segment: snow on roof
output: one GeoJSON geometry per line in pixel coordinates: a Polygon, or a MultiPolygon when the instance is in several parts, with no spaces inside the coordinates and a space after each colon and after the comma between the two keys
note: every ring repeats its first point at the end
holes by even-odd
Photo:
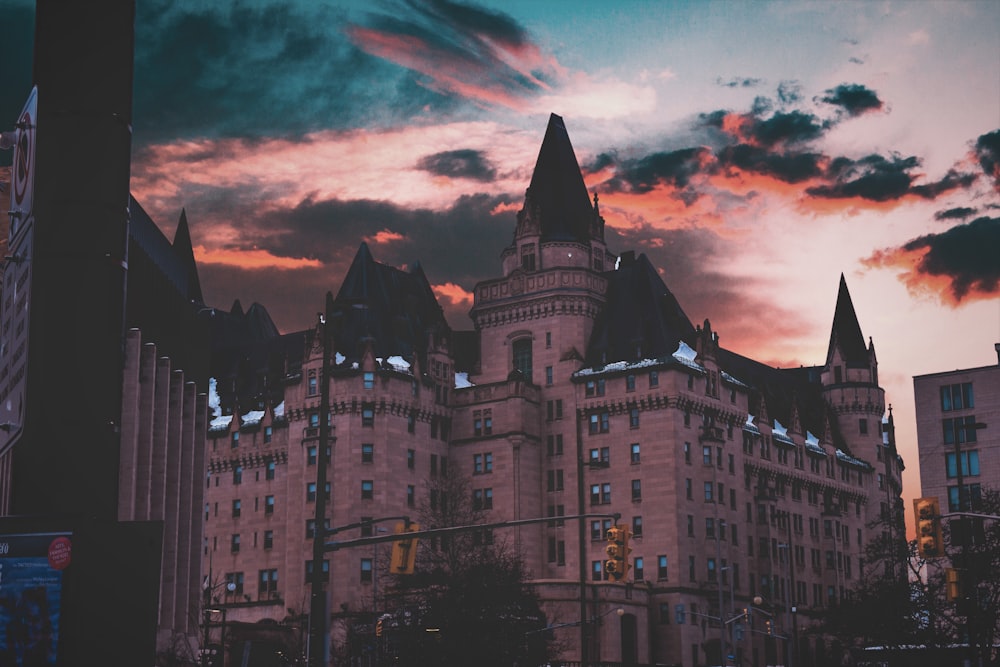
{"type": "Polygon", "coordinates": [[[748,387],[750,386],[736,378],[725,371],[720,371],[722,379],[727,382],[733,384],[744,387],[748,387]]]}
{"type": "Polygon", "coordinates": [[[787,433],[787,428],[782,425],[777,419],[774,419],[774,424],[772,430],[772,437],[776,440],[789,444],[794,444],[794,443],[787,433]]]}
{"type": "Polygon", "coordinates": [[[455,372],[455,389],[475,386],[469,381],[467,372],[455,372]]]}
{"type": "Polygon", "coordinates": [[[743,430],[753,433],[760,436],[760,432],[758,428],[754,423],[755,416],[749,413],[745,422],[743,426],[743,430]]]}
{"type": "Polygon", "coordinates": [[[839,449],[836,449],[836,456],[839,461],[867,469],[872,469],[871,465],[865,461],[856,458],[846,453],[839,449]]]}
{"type": "Polygon", "coordinates": [[[640,360],[631,362],[625,361],[612,362],[596,368],[582,368],[572,374],[575,376],[579,376],[596,375],[613,372],[661,365],[664,360],[647,358],[640,360]]]}
{"type": "Polygon", "coordinates": [[[228,430],[232,421],[233,415],[227,415],[225,416],[219,416],[214,418],[210,421],[209,428],[210,431],[221,431],[228,430]]]}
{"type": "Polygon", "coordinates": [[[217,389],[217,382],[216,378],[212,377],[209,380],[209,400],[208,402],[211,414],[215,417],[221,416],[221,401],[217,389]]]}
{"type": "Polygon", "coordinates": [[[820,446],[818,438],[807,430],[806,435],[805,444],[807,451],[819,454],[826,455],[826,451],[820,446]]]}
{"type": "Polygon", "coordinates": [[[678,348],[672,355],[674,359],[683,365],[701,372],[705,372],[705,368],[695,361],[697,355],[696,351],[689,346],[684,341],[680,341],[678,348]]]}
{"type": "Polygon", "coordinates": [[[242,416],[241,421],[241,425],[254,425],[259,424],[265,413],[263,410],[255,410],[249,412],[242,416]]]}

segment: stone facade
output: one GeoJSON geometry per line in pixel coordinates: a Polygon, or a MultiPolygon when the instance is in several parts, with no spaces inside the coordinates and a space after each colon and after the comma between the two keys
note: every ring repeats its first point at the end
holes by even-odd
{"type": "MultiPolygon", "coordinates": [[[[591,619],[585,646],[578,626],[557,631],[568,652],[562,658],[703,666],[724,635],[728,651],[759,664],[785,664],[794,644],[803,656],[825,651],[806,631],[858,579],[870,524],[900,502],[902,462],[896,453],[873,345],[864,344],[843,279],[827,358],[824,365],[781,372],[725,350],[709,322],[693,328],[645,258],[608,252],[597,201],[572,202],[585,218],[576,227],[551,224],[553,212],[540,193],[547,183],[539,172],[551,138],[548,132],[511,246],[501,252],[501,276],[476,285],[472,315],[480,351],[470,369],[458,369],[448,332],[430,334],[425,354],[402,360],[377,356],[371,345],[332,370],[330,381],[332,427],[329,519],[334,529],[370,518],[412,516],[427,502],[427,481],[446,469],[466,476],[492,521],[565,517],[504,530],[524,555],[551,622],[591,619]],[[611,513],[633,532],[628,582],[608,580],[603,562],[611,513]],[[720,628],[716,618],[731,620],[751,606],[753,628],[736,621],[720,628]],[[613,310],[632,297],[637,301],[624,315],[613,310]]],[[[210,430],[204,569],[240,585],[220,598],[232,621],[301,623],[310,599],[305,565],[313,557],[308,528],[312,516],[322,364],[318,346],[311,344],[299,369],[285,375],[284,402],[274,409],[217,417],[210,430]]],[[[387,608],[384,586],[389,547],[384,544],[330,552],[329,594],[335,640],[371,632],[376,615],[387,608]]],[[[361,537],[356,527],[332,539],[361,537]]]]}

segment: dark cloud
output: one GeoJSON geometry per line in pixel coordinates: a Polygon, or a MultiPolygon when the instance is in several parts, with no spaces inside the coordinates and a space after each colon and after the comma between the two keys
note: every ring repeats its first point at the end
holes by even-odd
{"type": "Polygon", "coordinates": [[[986,174],[993,179],[994,188],[1000,191],[1000,129],[995,131],[982,135],[977,139],[975,146],[975,152],[981,166],[986,174]]]}
{"type": "Polygon", "coordinates": [[[859,116],[867,112],[883,109],[883,103],[875,92],[860,84],[842,84],[834,88],[827,90],[819,99],[823,102],[842,108],[849,116],[859,116]]]}
{"type": "Polygon", "coordinates": [[[620,163],[615,177],[604,184],[607,191],[627,191],[639,193],[648,192],[661,184],[669,184],[681,189],[687,187],[692,176],[702,171],[701,163],[709,151],[705,148],[687,148],[670,152],[657,152],[638,159],[620,163]]]}
{"type": "Polygon", "coordinates": [[[958,219],[961,220],[967,219],[976,213],[976,209],[967,207],[958,207],[936,212],[933,219],[941,221],[958,219]]]}
{"type": "Polygon", "coordinates": [[[797,103],[802,100],[801,89],[801,85],[796,81],[783,81],[779,83],[777,91],[779,101],[784,105],[788,105],[797,103]]]}
{"type": "Polygon", "coordinates": [[[434,174],[454,178],[465,178],[485,182],[492,181],[496,175],[496,169],[487,159],[483,152],[470,149],[459,149],[461,150],[446,151],[427,156],[419,160],[417,167],[434,174]]]}
{"type": "Polygon", "coordinates": [[[509,15],[473,5],[443,0],[403,0],[392,5],[390,11],[381,13],[370,12],[365,23],[348,24],[347,32],[358,46],[420,74],[423,84],[459,98],[476,97],[497,101],[497,97],[519,98],[542,92],[544,85],[554,83],[554,78],[538,58],[540,51],[531,41],[526,30],[509,15]]]}
{"type": "Polygon", "coordinates": [[[922,236],[909,242],[902,247],[905,251],[924,253],[914,270],[920,274],[937,278],[944,277],[949,279],[950,296],[959,304],[975,292],[981,295],[1000,295],[1000,264],[997,260],[996,248],[1000,248],[1000,218],[992,218],[983,216],[963,225],[956,226],[942,233],[922,236]]]}
{"type": "Polygon", "coordinates": [[[858,198],[876,202],[895,201],[909,194],[932,200],[943,193],[958,188],[967,187],[975,181],[975,176],[951,171],[940,180],[929,184],[913,185],[915,177],[910,172],[921,164],[915,156],[905,158],[895,155],[888,158],[874,154],[857,160],[841,157],[832,161],[826,175],[831,184],[807,188],[807,194],[816,198],[831,199],[858,198]]]}
{"type": "Polygon", "coordinates": [[[802,142],[811,140],[819,137],[825,129],[824,124],[813,115],[799,111],[779,112],[767,119],[759,119],[752,126],[752,137],[766,146],[772,146],[779,143],[802,142]]]}
{"type": "Polygon", "coordinates": [[[797,183],[818,177],[823,173],[822,166],[823,156],[817,153],[803,152],[773,152],[763,148],[744,144],[723,148],[716,156],[723,166],[732,166],[747,171],[767,175],[788,183],[797,183]]]}
{"type": "Polygon", "coordinates": [[[352,127],[363,121],[370,126],[386,125],[421,113],[446,111],[454,102],[417,84],[408,72],[358,50],[343,34],[331,28],[344,21],[337,11],[321,4],[277,3],[252,7],[241,4],[197,4],[147,0],[137,3],[134,100],[135,138],[139,144],[191,137],[234,137],[293,136],[318,129],[352,127]]]}
{"type": "Polygon", "coordinates": [[[724,87],[735,88],[749,88],[756,87],[762,83],[762,80],[758,78],[747,77],[741,78],[737,77],[726,80],[719,76],[716,80],[717,84],[724,87]]]}
{"type": "MultiPolygon", "coordinates": [[[[282,331],[310,325],[298,320],[305,311],[294,303],[309,302],[309,290],[314,290],[316,303],[321,303],[326,291],[336,291],[362,240],[366,240],[377,261],[394,266],[413,266],[418,260],[432,284],[454,283],[469,291],[480,281],[495,276],[500,268],[499,253],[509,242],[517,220],[513,213],[494,215],[490,214],[504,199],[485,195],[462,196],[448,210],[405,209],[384,201],[362,200],[307,200],[290,210],[276,210],[261,214],[248,211],[232,245],[244,248],[261,248],[279,257],[310,258],[320,260],[322,268],[297,269],[288,280],[273,280],[274,270],[258,271],[215,264],[198,265],[208,303],[221,294],[252,295],[267,308],[282,331]],[[383,242],[376,240],[378,232],[384,232],[388,239],[383,242]],[[355,239],[353,243],[344,245],[340,239],[355,239]],[[270,280],[260,278],[261,274],[270,276],[270,280]]],[[[469,328],[466,306],[453,307],[442,302],[454,327],[469,328]]],[[[189,213],[192,236],[197,245],[199,232],[197,218],[189,213]]],[[[229,309],[230,304],[215,302],[216,307],[229,309]]]]}

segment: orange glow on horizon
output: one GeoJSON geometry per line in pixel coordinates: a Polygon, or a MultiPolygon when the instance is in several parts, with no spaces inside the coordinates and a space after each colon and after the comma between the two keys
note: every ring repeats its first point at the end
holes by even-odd
{"type": "Polygon", "coordinates": [[[193,248],[195,258],[198,263],[225,265],[247,270],[261,270],[265,269],[294,270],[309,268],[318,268],[323,265],[319,260],[302,258],[281,257],[264,250],[256,250],[208,249],[202,244],[193,248]]]}

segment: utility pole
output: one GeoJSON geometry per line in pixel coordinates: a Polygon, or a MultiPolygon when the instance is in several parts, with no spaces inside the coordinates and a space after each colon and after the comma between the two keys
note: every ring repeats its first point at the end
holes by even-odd
{"type": "MultiPolygon", "coordinates": [[[[319,434],[315,510],[315,527],[313,541],[310,604],[310,638],[309,667],[326,667],[328,660],[328,591],[324,585],[322,564],[325,551],[327,498],[326,493],[328,461],[327,451],[332,455],[332,443],[330,417],[330,358],[332,343],[332,329],[331,320],[333,301],[332,293],[328,292],[326,296],[325,312],[320,314],[318,330],[322,338],[322,348],[319,434]]],[[[328,584],[332,586],[332,577],[328,577],[328,584]]]]}

